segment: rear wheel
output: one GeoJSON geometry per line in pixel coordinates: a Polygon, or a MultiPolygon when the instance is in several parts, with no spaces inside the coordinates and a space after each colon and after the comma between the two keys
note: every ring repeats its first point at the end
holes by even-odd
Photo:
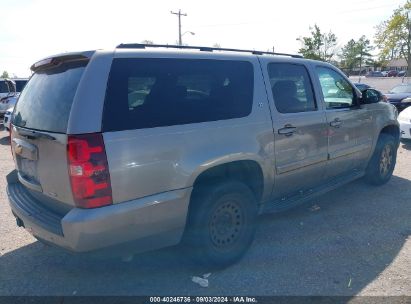
{"type": "Polygon", "coordinates": [[[368,165],[366,173],[366,179],[370,184],[377,185],[381,185],[386,183],[391,177],[396,163],[397,147],[394,137],[390,135],[386,134],[381,134],[379,138],[373,155],[368,165]]]}
{"type": "Polygon", "coordinates": [[[195,191],[190,209],[189,221],[187,235],[187,242],[191,253],[196,260],[209,266],[222,267],[229,265],[240,259],[252,243],[255,233],[257,213],[257,205],[252,192],[247,186],[239,182],[224,182],[214,186],[204,187],[195,191]]]}

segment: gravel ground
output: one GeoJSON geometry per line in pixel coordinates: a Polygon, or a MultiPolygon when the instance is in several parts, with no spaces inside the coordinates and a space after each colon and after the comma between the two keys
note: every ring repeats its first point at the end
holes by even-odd
{"type": "Polygon", "coordinates": [[[369,295],[376,296],[411,295],[411,145],[401,145],[393,178],[389,183],[381,187],[368,186],[362,180],[354,182],[285,213],[262,216],[254,244],[244,258],[236,265],[211,274],[208,288],[203,288],[191,281],[191,276],[206,273],[209,269],[202,269],[189,263],[181,254],[178,247],[138,255],[132,262],[126,263],[116,260],[102,260],[70,255],[36,241],[30,234],[16,225],[7,203],[4,177],[13,167],[7,133],[0,130],[0,295],[207,295],[347,295],[369,295]]]}

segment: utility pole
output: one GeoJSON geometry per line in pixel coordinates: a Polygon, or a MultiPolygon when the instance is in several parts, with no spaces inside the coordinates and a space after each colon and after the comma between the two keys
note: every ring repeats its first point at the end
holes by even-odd
{"type": "Polygon", "coordinates": [[[179,11],[177,13],[172,11],[170,13],[178,16],[178,20],[179,34],[179,43],[180,47],[182,45],[182,41],[181,26],[181,16],[187,16],[187,14],[181,13],[181,9],[179,9],[179,11]]]}

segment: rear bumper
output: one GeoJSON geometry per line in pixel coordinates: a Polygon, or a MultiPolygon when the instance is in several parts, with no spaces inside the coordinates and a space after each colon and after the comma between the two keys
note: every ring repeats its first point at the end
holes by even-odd
{"type": "Polygon", "coordinates": [[[189,200],[192,188],[171,191],[127,202],[94,209],[84,209],[74,208],[64,215],[58,215],[42,206],[20,183],[9,183],[7,187],[8,198],[13,213],[21,224],[34,236],[49,243],[73,252],[113,251],[115,252],[129,250],[133,252],[140,252],[178,244],[184,232],[189,200]]]}

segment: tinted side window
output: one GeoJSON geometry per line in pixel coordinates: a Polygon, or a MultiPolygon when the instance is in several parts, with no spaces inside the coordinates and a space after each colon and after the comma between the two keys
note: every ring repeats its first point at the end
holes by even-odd
{"type": "Polygon", "coordinates": [[[114,131],[186,124],[243,117],[251,113],[253,97],[253,68],[251,63],[238,61],[174,59],[121,59],[113,60],[107,90],[103,118],[103,131],[114,131]]]}
{"type": "Polygon", "coordinates": [[[347,108],[351,107],[354,103],[355,99],[355,94],[354,90],[347,80],[345,80],[344,77],[335,71],[329,68],[321,67],[316,68],[322,90],[325,104],[327,109],[343,108],[347,108]]]}
{"type": "Polygon", "coordinates": [[[270,63],[268,66],[268,71],[274,100],[277,110],[281,113],[291,113],[311,111],[316,111],[316,104],[314,98],[311,82],[307,71],[304,66],[300,65],[285,63],[270,63]]]}

